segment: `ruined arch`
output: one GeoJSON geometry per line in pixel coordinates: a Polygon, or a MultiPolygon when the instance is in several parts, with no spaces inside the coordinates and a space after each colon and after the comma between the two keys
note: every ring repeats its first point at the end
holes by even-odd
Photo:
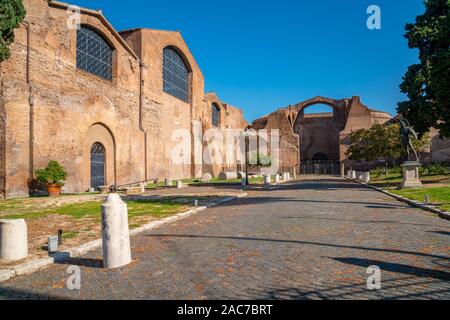
{"type": "Polygon", "coordinates": [[[349,104],[347,99],[341,100],[335,100],[318,96],[302,102],[292,107],[294,115],[292,115],[295,120],[293,124],[293,132],[299,136],[299,152],[301,161],[316,161],[317,155],[321,155],[321,160],[325,159],[337,162],[340,158],[340,134],[345,128],[347,121],[349,109],[349,104]],[[333,113],[309,114],[304,113],[310,107],[319,104],[328,106],[333,109],[333,113]]]}

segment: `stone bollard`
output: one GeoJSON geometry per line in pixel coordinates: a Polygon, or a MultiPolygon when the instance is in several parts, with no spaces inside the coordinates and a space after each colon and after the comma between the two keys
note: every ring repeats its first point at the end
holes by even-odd
{"type": "Polygon", "coordinates": [[[275,176],[275,183],[278,183],[276,184],[280,183],[280,176],[281,175],[277,174],[275,176]]]}
{"type": "Polygon", "coordinates": [[[297,171],[295,167],[293,169],[293,179],[297,179],[297,171]]]}
{"type": "Polygon", "coordinates": [[[341,176],[343,179],[345,176],[345,164],[342,163],[340,166],[340,170],[341,176]]]}
{"type": "Polygon", "coordinates": [[[357,173],[356,171],[356,178],[358,181],[362,181],[363,179],[362,174],[363,176],[363,172],[358,171],[357,173]]]}
{"type": "Polygon", "coordinates": [[[110,194],[105,203],[101,206],[102,216],[102,229],[103,251],[103,258],[104,268],[111,269],[119,268],[128,265],[131,261],[131,254],[130,239],[128,221],[128,212],[127,205],[118,194],[110,194]]]}
{"type": "Polygon", "coordinates": [[[165,186],[168,187],[172,187],[173,185],[172,180],[170,179],[165,179],[165,186]]]}
{"type": "Polygon", "coordinates": [[[356,175],[356,171],[352,170],[351,169],[351,174],[350,179],[356,179],[357,178],[356,175]]]}
{"type": "Polygon", "coordinates": [[[287,174],[287,179],[290,180],[291,180],[291,176],[289,172],[287,174]]]}
{"type": "Polygon", "coordinates": [[[27,226],[25,220],[21,219],[17,220],[0,220],[0,258],[5,260],[12,261],[16,261],[21,260],[27,258],[28,254],[28,247],[27,226]]]}
{"type": "Polygon", "coordinates": [[[264,185],[271,185],[271,176],[269,175],[264,175],[264,185]]]}
{"type": "Polygon", "coordinates": [[[177,189],[182,189],[183,188],[183,184],[182,181],[177,181],[177,189]]]}
{"type": "Polygon", "coordinates": [[[283,173],[283,180],[286,181],[288,180],[288,175],[285,171],[285,173],[283,173]]]}
{"type": "Polygon", "coordinates": [[[141,193],[145,193],[146,191],[145,187],[145,183],[140,183],[139,188],[140,186],[140,191],[141,193]]]}
{"type": "Polygon", "coordinates": [[[362,175],[362,182],[366,183],[370,183],[371,178],[370,173],[371,172],[364,172],[362,175]]]}

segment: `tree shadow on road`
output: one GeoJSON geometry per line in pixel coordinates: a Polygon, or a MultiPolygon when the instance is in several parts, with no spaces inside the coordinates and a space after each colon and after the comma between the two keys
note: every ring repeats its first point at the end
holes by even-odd
{"type": "Polygon", "coordinates": [[[450,273],[448,272],[432,269],[423,268],[411,266],[403,264],[393,263],[388,262],[365,259],[357,258],[351,258],[329,257],[329,258],[342,263],[353,265],[365,268],[372,266],[377,266],[384,272],[390,272],[403,274],[417,277],[430,278],[446,281],[450,281],[450,273]]]}
{"type": "Polygon", "coordinates": [[[147,234],[146,237],[155,238],[166,238],[207,239],[214,239],[233,240],[240,241],[271,242],[283,244],[307,245],[336,248],[361,250],[371,252],[385,252],[402,254],[433,258],[446,260],[450,260],[450,257],[446,256],[403,250],[381,248],[363,247],[361,246],[345,245],[326,243],[306,241],[263,238],[244,237],[230,236],[213,236],[197,235],[163,234],[147,234]]]}

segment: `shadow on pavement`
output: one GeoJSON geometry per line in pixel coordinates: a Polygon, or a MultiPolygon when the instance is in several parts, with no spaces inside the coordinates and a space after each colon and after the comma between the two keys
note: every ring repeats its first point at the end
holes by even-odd
{"type": "Polygon", "coordinates": [[[411,266],[403,264],[392,263],[381,261],[372,260],[356,258],[330,258],[330,259],[347,264],[358,266],[365,268],[372,266],[377,266],[383,271],[388,272],[399,273],[407,275],[411,275],[417,277],[431,278],[446,281],[450,281],[450,273],[448,272],[433,269],[429,269],[411,266]]]}
{"type": "Polygon", "coordinates": [[[450,257],[419,252],[392,249],[376,248],[357,246],[346,245],[332,244],[316,242],[307,241],[291,240],[275,239],[261,238],[241,237],[231,236],[215,236],[193,235],[160,234],[147,234],[146,237],[161,238],[179,238],[196,239],[194,238],[203,239],[221,239],[226,240],[249,241],[255,241],[270,242],[294,244],[305,245],[311,245],[336,248],[352,249],[368,251],[381,252],[385,252],[402,254],[411,255],[441,259],[446,260],[450,260],[450,257]]]}

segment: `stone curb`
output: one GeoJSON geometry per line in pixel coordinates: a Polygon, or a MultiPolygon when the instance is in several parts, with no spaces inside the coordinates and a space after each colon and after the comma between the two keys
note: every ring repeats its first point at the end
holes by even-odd
{"type": "Polygon", "coordinates": [[[380,188],[367,184],[363,183],[359,181],[347,178],[345,178],[346,180],[357,183],[371,189],[375,190],[391,197],[401,202],[403,202],[420,209],[433,213],[437,215],[441,218],[446,220],[450,220],[450,213],[438,209],[437,207],[429,205],[426,205],[417,201],[411,200],[406,198],[389,192],[380,188]]]}
{"type": "MultiPolygon", "coordinates": [[[[0,283],[7,281],[17,276],[27,275],[41,270],[53,264],[66,262],[71,258],[79,256],[102,247],[102,239],[98,239],[87,243],[67,250],[63,252],[56,253],[46,258],[38,259],[22,264],[11,269],[6,269],[0,270],[0,283]]],[[[144,226],[130,231],[130,237],[132,237],[140,234],[160,227],[167,224],[184,219],[188,217],[204,211],[215,206],[242,198],[247,197],[248,193],[244,193],[234,196],[230,196],[209,205],[196,208],[156,221],[154,221],[144,226]]]]}

